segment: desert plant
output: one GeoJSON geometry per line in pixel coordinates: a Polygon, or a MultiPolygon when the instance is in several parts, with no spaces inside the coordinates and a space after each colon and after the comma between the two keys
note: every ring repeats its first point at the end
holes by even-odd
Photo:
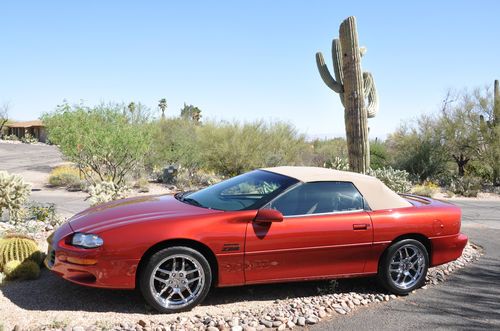
{"type": "Polygon", "coordinates": [[[146,193],[149,192],[149,182],[148,180],[144,178],[139,178],[135,183],[133,187],[142,193],[146,193]]]}
{"type": "Polygon", "coordinates": [[[194,190],[200,189],[219,182],[224,179],[222,177],[217,175],[212,172],[206,172],[202,170],[190,171],[184,168],[180,168],[175,177],[174,183],[177,187],[179,189],[183,191],[194,190]]]}
{"type": "Polygon", "coordinates": [[[50,174],[48,179],[49,185],[57,187],[65,187],[69,190],[81,190],[82,186],[82,182],[80,176],[80,170],[72,166],[63,165],[65,166],[59,166],[53,169],[50,174]]]}
{"type": "Polygon", "coordinates": [[[18,260],[11,260],[4,266],[4,270],[6,277],[10,280],[17,279],[26,280],[30,280],[37,279],[40,274],[40,266],[35,262],[30,260],[26,260],[22,262],[18,260]]]}
{"type": "Polygon", "coordinates": [[[24,182],[21,176],[15,175],[11,175],[4,171],[0,171],[0,217],[2,214],[3,210],[7,210],[9,214],[12,221],[16,220],[17,213],[21,210],[22,206],[27,200],[31,191],[30,190],[30,185],[24,182]]]}
{"type": "Polygon", "coordinates": [[[349,163],[345,160],[339,157],[335,157],[332,161],[329,161],[325,162],[324,167],[338,170],[347,171],[349,170],[349,163]]]}
{"type": "Polygon", "coordinates": [[[54,203],[48,203],[30,202],[27,206],[28,214],[28,218],[35,221],[43,223],[47,228],[47,226],[54,227],[58,226],[63,222],[59,216],[56,211],[56,207],[54,203]]]}
{"type": "Polygon", "coordinates": [[[468,197],[476,197],[478,194],[481,187],[481,179],[477,177],[469,176],[455,176],[451,181],[449,188],[450,191],[457,195],[468,197]]]}
{"type": "Polygon", "coordinates": [[[19,137],[15,136],[17,135],[12,134],[10,135],[5,135],[1,138],[4,140],[9,141],[19,141],[19,137]]]}
{"type": "Polygon", "coordinates": [[[33,144],[38,142],[38,139],[32,135],[28,133],[26,133],[21,139],[22,142],[26,144],[33,144]]]}
{"type": "Polygon", "coordinates": [[[93,184],[103,181],[111,181],[120,186],[126,182],[127,176],[135,174],[142,170],[145,161],[149,155],[149,151],[152,144],[149,118],[146,109],[139,111],[138,105],[134,114],[129,114],[125,106],[113,104],[93,107],[86,107],[81,105],[73,106],[65,104],[57,108],[55,112],[44,115],[43,120],[47,126],[49,137],[54,144],[58,144],[62,153],[69,161],[74,162],[81,171],[83,176],[88,182],[93,184]]]}
{"type": "Polygon", "coordinates": [[[409,179],[409,175],[406,171],[402,170],[393,169],[391,166],[386,168],[374,169],[375,170],[370,169],[368,174],[377,178],[380,180],[388,187],[392,190],[398,193],[409,193],[413,185],[409,179]]]}
{"type": "Polygon", "coordinates": [[[370,166],[370,159],[367,118],[374,117],[378,110],[378,98],[372,74],[361,70],[361,58],[366,50],[359,47],[355,17],[350,16],[341,23],[339,31],[339,39],[334,39],[332,43],[332,54],[335,78],[333,78],[325,63],[323,56],[321,52],[316,53],[316,61],[320,75],[326,85],[339,95],[345,110],[344,114],[346,126],[346,133],[350,166],[352,171],[363,173],[367,172],[370,166]],[[365,106],[365,99],[369,102],[365,106]]]}
{"type": "Polygon", "coordinates": [[[43,253],[39,249],[35,241],[25,236],[19,235],[11,235],[6,237],[1,241],[0,246],[0,269],[3,269],[7,262],[15,260],[22,262],[26,260],[31,260],[39,264],[43,261],[43,253]]]}
{"type": "Polygon", "coordinates": [[[421,196],[431,197],[439,191],[439,186],[431,181],[427,181],[422,184],[416,185],[412,188],[411,193],[421,196]]]}
{"type": "Polygon", "coordinates": [[[88,191],[89,195],[89,200],[91,205],[97,205],[119,199],[125,198],[130,190],[125,186],[119,186],[112,182],[101,182],[90,186],[88,191]]]}

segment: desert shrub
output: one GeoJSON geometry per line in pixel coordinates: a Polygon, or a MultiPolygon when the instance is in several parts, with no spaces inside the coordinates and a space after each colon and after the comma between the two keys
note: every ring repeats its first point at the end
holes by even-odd
{"type": "Polygon", "coordinates": [[[138,191],[142,193],[146,193],[149,192],[149,181],[145,178],[141,178],[137,180],[134,185],[133,188],[138,190],[138,191]]]}
{"type": "Polygon", "coordinates": [[[125,198],[130,190],[125,186],[120,186],[112,182],[101,182],[90,186],[88,191],[90,204],[93,206],[119,199],[125,198]]]}
{"type": "Polygon", "coordinates": [[[26,144],[33,144],[38,142],[38,139],[31,135],[32,134],[26,133],[21,139],[22,142],[26,144]]]}
{"type": "Polygon", "coordinates": [[[180,168],[176,174],[174,183],[178,189],[185,191],[193,190],[197,190],[214,184],[219,182],[224,179],[220,176],[216,175],[215,173],[211,173],[200,170],[194,171],[190,171],[184,168],[180,168]]]}
{"type": "Polygon", "coordinates": [[[373,169],[377,169],[387,167],[389,166],[389,157],[386,144],[377,140],[375,140],[370,142],[370,167],[373,169]]]}
{"type": "Polygon", "coordinates": [[[1,138],[4,140],[9,141],[19,141],[19,139],[16,135],[12,134],[10,135],[5,135],[1,138]]]}
{"type": "Polygon", "coordinates": [[[416,185],[412,188],[411,192],[416,195],[428,197],[431,197],[439,191],[439,189],[440,189],[438,185],[430,181],[427,181],[422,184],[416,185]]]}
{"type": "Polygon", "coordinates": [[[349,171],[349,165],[348,161],[339,157],[335,157],[332,161],[329,161],[325,162],[324,167],[333,169],[345,171],[349,171]]]}
{"type": "Polygon", "coordinates": [[[343,138],[335,138],[331,139],[315,139],[310,143],[305,145],[301,153],[302,164],[311,166],[315,166],[322,167],[332,163],[338,158],[345,160],[347,160],[348,157],[346,140],[343,138]]]}
{"type": "Polygon", "coordinates": [[[145,113],[136,111],[129,113],[125,106],[116,104],[102,105],[94,107],[87,107],[82,105],[72,106],[64,104],[51,113],[45,114],[43,120],[47,127],[50,141],[58,145],[61,151],[66,158],[77,165],[86,180],[93,184],[100,182],[113,182],[119,186],[124,184],[129,176],[141,171],[149,155],[152,137],[149,120],[145,113]]]}
{"type": "Polygon", "coordinates": [[[256,168],[299,164],[302,149],[307,148],[304,136],[300,135],[292,125],[282,122],[268,123],[261,121],[240,124],[236,122],[209,122],[199,127],[199,137],[198,144],[201,148],[202,168],[208,171],[212,171],[223,176],[233,176],[256,168]]]}
{"type": "Polygon", "coordinates": [[[368,174],[377,178],[383,182],[387,186],[392,190],[398,193],[409,193],[413,185],[409,179],[409,173],[403,170],[399,170],[389,167],[387,168],[375,169],[371,169],[368,174]]]}
{"type": "Polygon", "coordinates": [[[48,181],[51,186],[60,187],[65,187],[74,190],[80,188],[81,190],[82,183],[80,177],[80,170],[72,166],[65,165],[59,166],[54,168],[50,173],[48,181]]]}
{"type": "Polygon", "coordinates": [[[21,210],[23,205],[27,200],[31,192],[29,184],[25,183],[21,176],[15,175],[11,175],[4,171],[0,171],[0,217],[4,210],[8,211],[10,216],[11,221],[15,222],[19,216],[18,214],[21,210]]]}
{"type": "Polygon", "coordinates": [[[465,176],[461,177],[457,176],[452,179],[449,188],[450,191],[457,195],[468,197],[476,197],[481,187],[481,182],[482,182],[481,178],[470,176],[465,176]]]}

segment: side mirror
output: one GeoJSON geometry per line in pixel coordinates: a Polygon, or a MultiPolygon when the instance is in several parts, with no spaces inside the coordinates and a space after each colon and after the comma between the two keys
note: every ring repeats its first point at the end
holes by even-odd
{"type": "Polygon", "coordinates": [[[283,217],[282,213],[277,210],[271,209],[260,209],[258,211],[254,221],[257,222],[264,223],[277,222],[281,222],[283,221],[283,217]]]}

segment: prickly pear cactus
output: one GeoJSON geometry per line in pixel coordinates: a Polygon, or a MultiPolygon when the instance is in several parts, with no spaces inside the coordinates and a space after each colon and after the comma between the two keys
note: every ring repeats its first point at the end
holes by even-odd
{"type": "Polygon", "coordinates": [[[330,74],[321,52],[316,53],[316,62],[321,77],[326,85],[339,95],[345,110],[344,116],[345,120],[350,169],[357,172],[366,173],[370,166],[370,160],[367,119],[375,116],[378,110],[378,97],[372,73],[361,71],[361,57],[366,52],[366,48],[359,48],[355,17],[349,17],[341,23],[339,31],[339,39],[334,39],[332,43],[332,52],[333,66],[335,78],[330,74]]]}
{"type": "Polygon", "coordinates": [[[31,260],[39,264],[40,264],[43,256],[36,243],[34,240],[25,237],[19,236],[20,237],[14,236],[5,238],[0,241],[0,270],[10,261],[16,260],[22,262],[27,260],[31,260]]]}

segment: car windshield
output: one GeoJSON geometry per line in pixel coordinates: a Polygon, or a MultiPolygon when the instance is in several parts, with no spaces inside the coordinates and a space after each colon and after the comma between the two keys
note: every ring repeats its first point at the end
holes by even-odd
{"type": "Polygon", "coordinates": [[[183,202],[201,207],[220,210],[229,211],[257,209],[264,205],[279,194],[292,185],[296,184],[299,180],[285,176],[262,170],[256,170],[232,178],[206,188],[196,192],[176,195],[177,199],[183,202]]]}

